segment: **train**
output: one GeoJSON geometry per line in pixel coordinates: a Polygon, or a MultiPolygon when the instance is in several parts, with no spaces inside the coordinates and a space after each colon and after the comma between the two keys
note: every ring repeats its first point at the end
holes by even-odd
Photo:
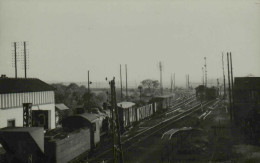
{"type": "MultiPolygon", "coordinates": [[[[95,149],[100,142],[102,136],[110,132],[110,122],[111,114],[108,109],[101,113],[97,111],[96,112],[76,114],[67,117],[62,120],[62,128],[53,129],[45,132],[43,127],[25,127],[5,128],[0,130],[0,142],[6,150],[7,156],[7,162],[55,162],[59,163],[68,162],[95,149]]],[[[127,128],[131,126],[135,123],[152,116],[160,109],[163,109],[169,107],[172,96],[166,96],[160,99],[152,100],[147,105],[139,107],[135,107],[135,103],[129,102],[121,102],[117,104],[121,129],[121,133],[125,132],[127,128]]]]}
{"type": "Polygon", "coordinates": [[[216,99],[219,95],[219,89],[215,87],[205,87],[204,85],[200,85],[194,89],[196,89],[196,95],[197,99],[204,100],[211,100],[216,99]]]}

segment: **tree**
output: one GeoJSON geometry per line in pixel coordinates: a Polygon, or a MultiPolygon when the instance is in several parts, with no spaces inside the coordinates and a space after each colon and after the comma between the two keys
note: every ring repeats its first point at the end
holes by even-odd
{"type": "Polygon", "coordinates": [[[153,85],[153,80],[149,79],[145,79],[147,80],[143,80],[141,83],[144,88],[148,88],[149,92],[151,92],[151,88],[153,85]]]}
{"type": "Polygon", "coordinates": [[[154,92],[156,88],[157,90],[159,86],[159,81],[157,80],[155,80],[152,82],[153,86],[153,90],[154,92]]]}

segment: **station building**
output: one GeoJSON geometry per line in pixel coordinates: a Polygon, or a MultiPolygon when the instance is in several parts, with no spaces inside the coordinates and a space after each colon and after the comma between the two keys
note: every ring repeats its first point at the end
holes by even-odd
{"type": "Polygon", "coordinates": [[[51,129],[55,128],[55,105],[54,88],[42,81],[38,79],[34,78],[8,78],[4,76],[1,76],[0,81],[0,128],[9,127],[23,127],[23,103],[32,103],[32,126],[41,126],[45,129],[51,129]]]}

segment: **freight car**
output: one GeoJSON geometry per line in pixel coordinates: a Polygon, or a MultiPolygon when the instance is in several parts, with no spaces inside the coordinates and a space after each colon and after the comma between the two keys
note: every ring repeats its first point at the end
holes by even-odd
{"type": "Polygon", "coordinates": [[[201,85],[197,87],[196,90],[196,95],[197,99],[204,100],[209,100],[216,99],[218,96],[219,90],[215,87],[210,87],[210,88],[203,86],[205,85],[201,85]]]}
{"type": "Polygon", "coordinates": [[[156,96],[151,99],[150,102],[151,103],[155,105],[154,108],[156,108],[156,110],[163,111],[164,109],[168,109],[171,105],[173,99],[173,95],[164,95],[162,96],[156,96]]]}
{"type": "Polygon", "coordinates": [[[129,127],[135,122],[141,121],[141,120],[146,118],[152,115],[153,115],[154,111],[157,109],[152,107],[157,105],[155,104],[157,103],[153,104],[148,104],[144,106],[138,107],[135,106],[135,103],[131,102],[121,102],[117,104],[118,107],[119,119],[121,130],[122,131],[129,127]]]}
{"type": "Polygon", "coordinates": [[[84,114],[79,114],[68,117],[63,120],[62,123],[63,128],[59,128],[47,131],[44,135],[44,129],[40,127],[24,127],[6,128],[0,130],[0,142],[6,150],[9,162],[28,162],[29,159],[31,163],[32,162],[55,162],[60,163],[67,162],[84,153],[93,150],[97,145],[100,141],[100,137],[103,126],[104,116],[98,114],[82,113],[84,114]]]}

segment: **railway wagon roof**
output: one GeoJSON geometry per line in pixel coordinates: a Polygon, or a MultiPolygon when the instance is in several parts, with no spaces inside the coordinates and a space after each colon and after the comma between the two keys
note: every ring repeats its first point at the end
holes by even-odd
{"type": "Polygon", "coordinates": [[[135,103],[131,102],[119,102],[121,103],[117,103],[117,106],[124,109],[129,108],[135,105],[135,103]]]}
{"type": "Polygon", "coordinates": [[[55,104],[55,107],[59,110],[63,111],[64,110],[69,110],[69,109],[65,104],[61,103],[59,104],[55,104]]]}
{"type": "Polygon", "coordinates": [[[154,98],[166,98],[173,97],[173,95],[163,95],[159,96],[155,96],[154,98]]]}
{"type": "Polygon", "coordinates": [[[83,118],[91,122],[93,122],[99,119],[100,116],[98,114],[88,113],[84,113],[82,114],[76,115],[83,118]]]}

